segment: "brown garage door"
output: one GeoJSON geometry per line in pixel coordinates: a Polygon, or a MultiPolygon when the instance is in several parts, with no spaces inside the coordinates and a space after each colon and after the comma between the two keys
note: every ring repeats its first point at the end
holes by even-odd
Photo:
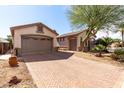
{"type": "Polygon", "coordinates": [[[76,38],[70,39],[69,43],[70,49],[70,50],[75,51],[76,51],[77,47],[77,39],[76,38]]]}
{"type": "Polygon", "coordinates": [[[35,54],[47,52],[51,52],[52,50],[52,39],[48,37],[40,37],[42,36],[38,37],[34,36],[36,37],[29,37],[23,36],[22,39],[22,55],[31,54],[35,54]]]}

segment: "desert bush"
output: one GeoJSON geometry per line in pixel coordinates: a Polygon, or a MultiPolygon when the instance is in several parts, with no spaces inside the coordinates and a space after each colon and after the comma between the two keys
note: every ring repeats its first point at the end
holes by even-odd
{"type": "Polygon", "coordinates": [[[124,50],[122,49],[116,49],[114,52],[114,54],[119,55],[124,55],[124,50]]]}
{"type": "Polygon", "coordinates": [[[111,54],[111,57],[115,60],[117,60],[121,62],[124,62],[124,50],[122,49],[117,49],[114,51],[115,52],[111,54]]]}
{"type": "Polygon", "coordinates": [[[112,53],[111,56],[111,58],[115,60],[119,59],[118,55],[117,55],[114,53],[112,53]]]}
{"type": "Polygon", "coordinates": [[[118,56],[119,60],[117,61],[124,62],[124,55],[120,55],[118,56]]]}

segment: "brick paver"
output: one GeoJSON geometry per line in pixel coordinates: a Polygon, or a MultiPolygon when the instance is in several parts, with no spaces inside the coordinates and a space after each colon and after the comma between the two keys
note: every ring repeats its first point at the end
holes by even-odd
{"type": "Polygon", "coordinates": [[[123,72],[123,68],[122,67],[118,67],[103,63],[93,61],[81,58],[79,58],[71,54],[67,53],[52,53],[52,54],[34,55],[27,56],[23,57],[30,72],[37,86],[43,88],[43,87],[47,88],[51,87],[58,88],[70,88],[75,87],[73,88],[80,87],[89,87],[87,88],[98,87],[114,87],[116,83],[117,83],[120,76],[123,72]]]}

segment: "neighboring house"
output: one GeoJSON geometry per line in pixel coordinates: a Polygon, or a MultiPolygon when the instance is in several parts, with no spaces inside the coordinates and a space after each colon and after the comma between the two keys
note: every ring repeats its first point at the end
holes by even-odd
{"type": "Polygon", "coordinates": [[[53,30],[47,26],[39,22],[37,23],[28,24],[24,25],[16,26],[10,28],[13,39],[13,46],[16,51],[16,55],[20,56],[30,54],[34,54],[48,52],[55,51],[53,50],[57,47],[57,43],[56,36],[59,34],[54,30],[53,30]]]}
{"type": "Polygon", "coordinates": [[[110,44],[107,46],[108,53],[109,52],[113,52],[117,49],[123,49],[124,51],[124,47],[121,46],[123,45],[119,42],[114,42],[110,44]]]}
{"type": "Polygon", "coordinates": [[[9,49],[9,42],[6,40],[2,38],[0,38],[0,54],[2,54],[6,53],[9,49]]]}
{"type": "Polygon", "coordinates": [[[94,40],[94,38],[91,38],[86,40],[86,31],[88,30],[85,30],[81,31],[73,32],[65,34],[58,36],[57,35],[57,40],[59,44],[60,48],[67,50],[78,51],[89,51],[93,46],[93,44],[92,44],[94,40]]]}

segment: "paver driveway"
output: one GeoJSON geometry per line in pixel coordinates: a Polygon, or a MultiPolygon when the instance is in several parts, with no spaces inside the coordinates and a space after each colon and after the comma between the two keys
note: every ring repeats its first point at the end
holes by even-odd
{"type": "Polygon", "coordinates": [[[93,61],[77,57],[71,53],[53,53],[49,54],[35,55],[31,55],[25,56],[23,57],[30,72],[34,80],[38,87],[53,87],[58,88],[58,87],[62,88],[71,87],[108,87],[113,87],[118,81],[120,77],[123,72],[123,69],[120,67],[118,67],[110,65],[103,63],[93,61]]]}

